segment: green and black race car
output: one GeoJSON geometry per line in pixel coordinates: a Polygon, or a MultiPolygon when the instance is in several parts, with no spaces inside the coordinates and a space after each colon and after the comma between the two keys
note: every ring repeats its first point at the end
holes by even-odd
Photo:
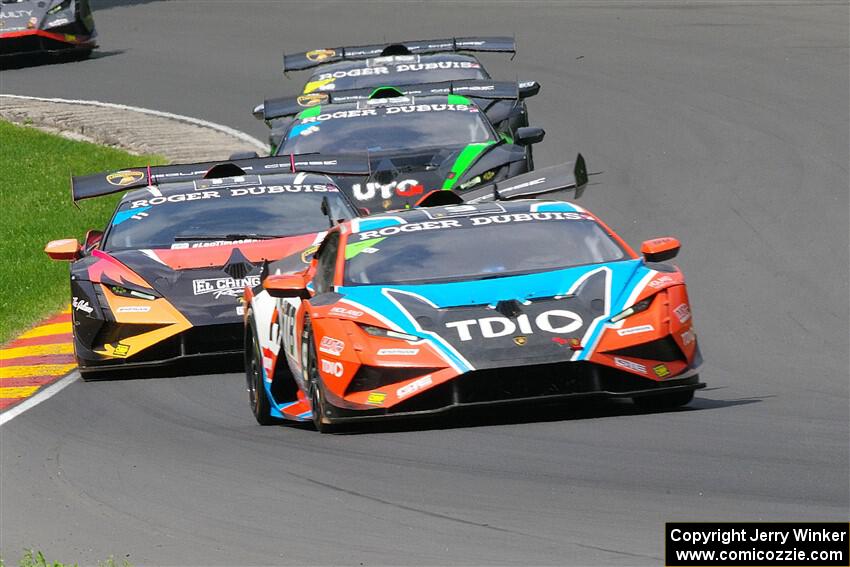
{"type": "MultiPolygon", "coordinates": [[[[470,97],[485,113],[496,130],[512,135],[517,128],[529,125],[528,112],[525,99],[538,93],[541,85],[534,81],[504,82],[494,81],[475,53],[501,53],[516,54],[516,45],[513,37],[459,37],[319,49],[284,56],[284,72],[311,70],[311,74],[297,98],[266,100],[266,116],[275,115],[268,107],[287,100],[295,102],[302,107],[331,102],[350,102],[358,98],[366,98],[375,88],[385,85],[394,85],[407,95],[418,96],[429,94],[460,94],[470,97]]],[[[271,139],[273,147],[279,143],[279,130],[271,118],[269,123],[272,127],[271,139]]]]}
{"type": "Polygon", "coordinates": [[[513,177],[533,169],[529,146],[542,140],[546,132],[539,128],[519,127],[511,135],[498,132],[471,98],[454,94],[434,96],[409,96],[392,87],[383,87],[375,90],[369,98],[352,102],[320,104],[299,111],[286,127],[275,154],[368,154],[372,173],[362,178],[355,178],[340,188],[349,193],[355,204],[372,212],[412,207],[427,194],[435,190],[453,190],[461,194],[477,187],[513,177]]]}

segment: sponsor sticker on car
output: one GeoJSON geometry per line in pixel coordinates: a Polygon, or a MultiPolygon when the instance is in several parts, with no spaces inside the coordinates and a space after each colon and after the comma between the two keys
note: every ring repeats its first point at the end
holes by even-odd
{"type": "Polygon", "coordinates": [[[646,366],[626,359],[615,357],[614,359],[615,365],[627,369],[638,372],[642,374],[647,374],[647,370],[646,366]]]}
{"type": "Polygon", "coordinates": [[[456,330],[458,337],[461,341],[469,341],[473,339],[473,333],[480,334],[481,338],[490,339],[511,335],[515,333],[518,329],[526,335],[533,334],[535,328],[541,331],[557,334],[568,334],[575,331],[583,326],[583,319],[575,312],[559,309],[545,311],[532,319],[526,314],[519,314],[514,321],[506,317],[497,316],[449,322],[444,327],[456,330]]]}
{"type": "Polygon", "coordinates": [[[357,318],[361,317],[364,313],[358,310],[350,309],[343,307],[334,307],[330,309],[330,314],[338,316],[357,318]]]}
{"type": "Polygon", "coordinates": [[[255,287],[260,285],[260,275],[250,275],[243,278],[212,278],[192,280],[193,293],[195,296],[209,294],[213,294],[214,298],[217,299],[223,296],[238,297],[242,296],[246,287],[255,287]]]}
{"type": "Polygon", "coordinates": [[[93,308],[92,308],[87,300],[78,298],[79,297],[72,297],[72,305],[75,310],[81,311],[87,314],[91,314],[93,312],[93,308]]]}
{"type": "Polygon", "coordinates": [[[345,343],[338,339],[327,336],[323,336],[320,342],[319,350],[321,352],[335,356],[339,356],[345,348],[345,343]]]}
{"type": "Polygon", "coordinates": [[[116,309],[116,313],[145,313],[150,311],[151,307],[147,306],[121,306],[116,309]]]}
{"type": "Polygon", "coordinates": [[[397,348],[386,348],[377,350],[377,355],[382,356],[416,356],[419,352],[418,348],[413,349],[397,348]]]}
{"type": "Polygon", "coordinates": [[[677,306],[673,311],[681,324],[687,321],[691,318],[690,310],[688,305],[683,303],[677,306]]]}
{"type": "Polygon", "coordinates": [[[401,399],[413,394],[433,384],[432,375],[426,375],[404,386],[397,389],[396,394],[399,399],[401,399]]]}
{"type": "Polygon", "coordinates": [[[620,336],[626,336],[634,334],[642,333],[647,332],[654,331],[654,327],[651,325],[642,325],[623,329],[618,329],[616,333],[620,336]]]}
{"type": "Polygon", "coordinates": [[[342,363],[337,361],[332,361],[321,359],[321,368],[323,372],[329,374],[338,378],[344,374],[344,367],[342,363]]]}

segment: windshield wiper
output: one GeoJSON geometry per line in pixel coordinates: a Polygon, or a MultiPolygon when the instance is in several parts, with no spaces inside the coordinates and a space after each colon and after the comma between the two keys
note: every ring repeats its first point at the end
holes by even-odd
{"type": "Polygon", "coordinates": [[[174,242],[187,241],[206,241],[229,240],[234,240],[249,239],[262,240],[280,238],[284,237],[286,235],[274,235],[251,233],[231,233],[233,234],[217,235],[178,235],[174,237],[174,242]]]}

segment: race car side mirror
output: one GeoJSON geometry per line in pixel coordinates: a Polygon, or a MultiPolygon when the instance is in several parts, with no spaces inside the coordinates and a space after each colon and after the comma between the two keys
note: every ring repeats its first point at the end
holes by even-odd
{"type": "Polygon", "coordinates": [[[91,229],[86,233],[83,246],[87,251],[95,247],[102,239],[104,233],[100,230],[91,229]]]}
{"type": "Polygon", "coordinates": [[[298,298],[305,299],[309,298],[309,294],[306,289],[305,273],[300,274],[270,275],[263,282],[264,289],[268,291],[269,295],[276,298],[298,298]]]}
{"type": "Polygon", "coordinates": [[[64,261],[72,261],[78,259],[81,248],[77,239],[63,239],[49,242],[44,249],[45,253],[53,260],[64,261]]]}
{"type": "Polygon", "coordinates": [[[675,258],[681,247],[679,240],[673,237],[661,237],[644,241],[641,246],[641,252],[647,262],[661,262],[675,258]]]}
{"type": "Polygon", "coordinates": [[[516,130],[514,140],[517,145],[532,145],[541,142],[545,136],[545,129],[534,127],[521,127],[516,130]]]}

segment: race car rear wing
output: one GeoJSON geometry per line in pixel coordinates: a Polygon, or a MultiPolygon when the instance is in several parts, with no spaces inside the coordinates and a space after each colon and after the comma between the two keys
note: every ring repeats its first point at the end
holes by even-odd
{"type": "Polygon", "coordinates": [[[84,176],[72,177],[71,182],[72,198],[74,202],[81,200],[160,184],[220,177],[229,177],[250,174],[294,173],[299,172],[323,174],[332,176],[347,175],[367,175],[371,172],[367,156],[338,155],[300,154],[269,157],[256,157],[231,160],[157,166],[145,166],[84,176]]]}
{"type": "Polygon", "coordinates": [[[284,55],[283,69],[284,73],[309,69],[323,65],[343,61],[362,60],[380,56],[422,54],[448,52],[495,52],[516,53],[515,39],[511,37],[458,37],[443,39],[408,41],[404,42],[318,49],[296,54],[284,55]]]}
{"type": "MultiPolygon", "coordinates": [[[[524,99],[537,95],[540,90],[540,84],[535,81],[512,82],[508,81],[494,81],[473,79],[409,85],[391,87],[405,96],[422,96],[455,94],[473,98],[493,100],[502,99],[524,99]]],[[[321,104],[345,103],[369,99],[377,89],[373,88],[364,88],[338,91],[305,94],[295,97],[283,97],[265,100],[264,103],[255,107],[253,114],[258,119],[266,121],[296,115],[304,109],[321,104]]]]}
{"type": "Polygon", "coordinates": [[[469,191],[459,193],[465,202],[475,203],[489,201],[536,198],[549,199],[563,199],[569,191],[574,191],[574,198],[579,199],[583,193],[588,181],[588,175],[585,160],[581,154],[577,154],[575,161],[542,168],[495,183],[475,188],[469,191]]]}

